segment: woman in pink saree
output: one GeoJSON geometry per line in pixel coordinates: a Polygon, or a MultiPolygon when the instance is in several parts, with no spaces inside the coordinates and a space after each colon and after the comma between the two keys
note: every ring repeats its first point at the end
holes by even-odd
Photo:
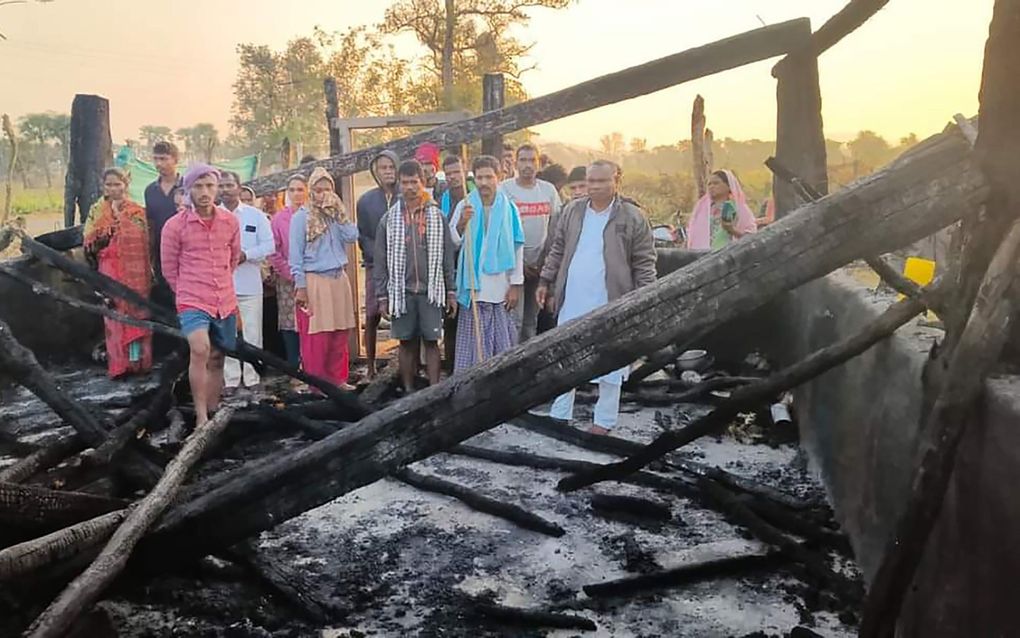
{"type": "Polygon", "coordinates": [[[717,250],[742,237],[747,234],[756,232],[757,227],[753,213],[747,204],[745,195],[735,175],[728,169],[713,172],[708,181],[706,194],[697,203],[688,226],[688,248],[717,250]]]}

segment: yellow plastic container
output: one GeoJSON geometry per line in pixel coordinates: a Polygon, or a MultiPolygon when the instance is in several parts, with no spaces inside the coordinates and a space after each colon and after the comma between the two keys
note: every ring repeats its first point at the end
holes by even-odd
{"type": "MultiPolygon", "coordinates": [[[[936,262],[931,260],[915,257],[910,257],[905,260],[903,275],[907,278],[921,286],[927,286],[934,278],[935,274],[936,262]]],[[[930,311],[925,313],[925,318],[930,321],[934,321],[937,317],[930,311]]],[[[898,299],[903,299],[904,295],[899,295],[898,299]]]]}

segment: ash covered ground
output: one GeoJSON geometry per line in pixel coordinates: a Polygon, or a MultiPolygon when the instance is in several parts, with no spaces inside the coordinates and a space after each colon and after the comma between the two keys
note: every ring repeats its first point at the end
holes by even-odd
{"type": "MultiPolygon", "coordinates": [[[[563,527],[565,535],[555,539],[472,509],[452,498],[425,492],[393,479],[381,480],[278,526],[257,539],[264,555],[300,575],[300,584],[328,603],[338,621],[314,622],[249,575],[191,569],[153,579],[124,578],[99,606],[88,635],[153,636],[672,636],[737,637],[786,636],[796,626],[806,626],[823,636],[838,637],[856,635],[854,611],[831,607],[782,564],[680,586],[621,597],[592,599],[581,591],[586,585],[723,556],[767,552],[767,548],[715,512],[680,497],[630,485],[607,483],[566,495],[555,488],[561,472],[503,465],[443,453],[412,466],[421,473],[438,476],[523,507],[563,527]],[[597,623],[597,631],[556,630],[508,624],[480,614],[474,602],[480,598],[511,606],[581,615],[597,623]],[[667,522],[619,520],[596,514],[589,501],[594,493],[643,496],[670,504],[671,516],[667,522]]],[[[738,427],[723,437],[704,439],[685,448],[684,456],[813,500],[824,497],[795,444],[750,442],[757,437],[738,427]]],[[[475,446],[598,462],[615,459],[509,425],[501,425],[468,441],[475,446]]],[[[9,389],[0,394],[0,429],[21,441],[39,443],[57,434],[51,416],[22,391],[9,389]]],[[[704,407],[689,405],[652,409],[625,404],[616,436],[648,442],[667,424],[682,423],[704,407]]],[[[77,396],[114,404],[142,390],[146,383],[109,383],[93,370],[62,374],[66,386],[77,396]]],[[[590,419],[590,406],[577,405],[579,421],[590,419]]],[[[305,444],[294,438],[271,442],[286,447],[305,444]]]]}

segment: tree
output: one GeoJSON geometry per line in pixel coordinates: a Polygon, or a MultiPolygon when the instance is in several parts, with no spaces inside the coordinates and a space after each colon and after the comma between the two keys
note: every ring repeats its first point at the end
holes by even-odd
{"type": "Polygon", "coordinates": [[[51,164],[55,156],[59,157],[61,163],[65,162],[70,125],[70,116],[66,114],[59,114],[51,112],[27,114],[19,119],[18,126],[25,140],[31,145],[30,149],[26,148],[25,157],[31,157],[34,165],[41,169],[45,177],[48,187],[52,187],[51,164]]]}
{"type": "Polygon", "coordinates": [[[855,139],[847,144],[854,159],[866,167],[872,170],[882,165],[891,159],[890,146],[886,140],[874,132],[869,130],[859,131],[855,139]]]}
{"type": "Polygon", "coordinates": [[[532,46],[511,35],[514,29],[525,26],[530,22],[529,10],[537,8],[562,9],[570,4],[570,0],[397,0],[387,10],[380,28],[383,33],[392,34],[407,32],[413,33],[430,54],[422,62],[424,69],[438,81],[437,103],[448,109],[459,107],[478,109],[478,87],[483,73],[502,72],[510,77],[507,86],[508,96],[525,94],[518,80],[525,70],[520,67],[520,60],[532,46]]]}
{"type": "Polygon", "coordinates": [[[633,137],[630,142],[630,153],[642,153],[647,152],[647,139],[643,138],[633,137]]]}
{"type": "Polygon", "coordinates": [[[625,152],[625,145],[622,133],[618,132],[614,132],[600,137],[601,152],[611,158],[618,158],[625,152]]]}
{"type": "Polygon", "coordinates": [[[207,163],[212,161],[213,150],[219,145],[219,135],[215,126],[209,123],[199,123],[192,127],[178,129],[174,134],[184,143],[186,154],[193,159],[200,158],[207,163]]]}
{"type": "Polygon", "coordinates": [[[303,37],[290,41],[282,52],[275,52],[265,45],[239,44],[240,68],[234,84],[235,96],[230,123],[235,135],[248,141],[249,151],[259,153],[278,148],[284,138],[289,138],[292,144],[321,145],[326,137],[323,95],[324,62],[319,48],[311,38],[303,37]]]}
{"type": "Polygon", "coordinates": [[[147,148],[151,150],[155,143],[159,141],[173,141],[173,135],[170,128],[166,126],[145,125],[139,128],[139,137],[143,142],[147,148]]]}

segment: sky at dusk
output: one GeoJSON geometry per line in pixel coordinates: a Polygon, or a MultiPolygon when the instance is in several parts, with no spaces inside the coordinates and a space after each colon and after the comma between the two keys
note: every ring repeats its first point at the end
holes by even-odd
{"type": "MultiPolygon", "coordinates": [[[[46,110],[68,112],[74,93],[97,93],[110,99],[114,141],[135,137],[141,124],[167,125],[175,129],[206,120],[226,132],[237,62],[236,44],[247,41],[281,48],[289,39],[310,34],[316,24],[327,31],[380,22],[387,0],[175,0],[58,0],[0,7],[0,29],[9,39],[0,43],[0,111],[15,116],[46,110]]],[[[949,0],[893,0],[869,22],[819,59],[826,137],[848,140],[860,129],[872,129],[894,141],[912,132],[922,137],[940,131],[956,112],[976,114],[982,55],[992,8],[992,0],[967,2],[965,12],[949,0]]],[[[522,78],[529,92],[535,97],[595,77],[762,26],[798,17],[810,17],[815,28],[843,6],[846,0],[715,0],[709,3],[672,0],[582,0],[563,11],[536,10],[522,39],[535,42],[529,62],[537,67],[522,78]]],[[[767,61],[535,128],[541,139],[597,147],[600,135],[613,131],[647,139],[650,145],[672,143],[689,136],[691,102],[698,92],[705,97],[708,123],[718,137],[774,139],[775,123],[775,83],[769,72],[774,61],[767,61]]],[[[408,35],[397,40],[400,53],[408,56],[419,50],[408,35]]]]}

